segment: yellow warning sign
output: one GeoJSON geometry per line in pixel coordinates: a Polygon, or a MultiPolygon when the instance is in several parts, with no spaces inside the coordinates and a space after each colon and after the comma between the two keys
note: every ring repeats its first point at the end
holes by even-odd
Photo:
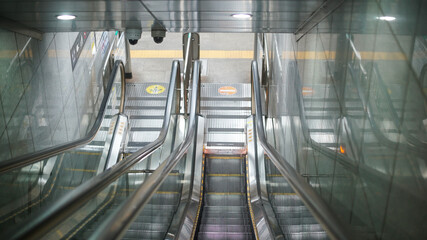
{"type": "Polygon", "coordinates": [[[236,93],[237,93],[237,89],[231,86],[223,86],[218,89],[218,93],[222,95],[232,95],[236,93]]]}
{"type": "Polygon", "coordinates": [[[165,91],[165,87],[161,85],[150,85],[150,86],[146,88],[146,91],[150,94],[159,94],[164,92],[165,91]]]}

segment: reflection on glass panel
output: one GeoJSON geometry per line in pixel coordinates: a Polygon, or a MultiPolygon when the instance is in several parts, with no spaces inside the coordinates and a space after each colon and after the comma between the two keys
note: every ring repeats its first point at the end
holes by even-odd
{"type": "MultiPolygon", "coordinates": [[[[297,42],[295,74],[282,76],[293,66],[282,63],[291,59],[272,57],[272,81],[279,85],[289,82],[290,77],[295,84],[295,93],[300,109],[292,125],[274,124],[274,135],[284,133],[290,128],[295,131],[296,159],[288,159],[293,155],[282,150],[293,151],[279,142],[267,140],[278,149],[288,162],[298,167],[297,169],[349,227],[363,238],[390,239],[423,239],[427,237],[424,232],[426,208],[421,202],[426,201],[427,120],[426,81],[427,44],[424,37],[415,35],[415,21],[422,18],[418,9],[423,1],[410,1],[406,4],[394,1],[347,1],[297,42]],[[382,15],[396,15],[395,21],[388,20],[382,15]],[[331,30],[326,30],[329,25],[331,30]]],[[[279,103],[276,108],[270,105],[270,115],[285,118],[291,114],[282,111],[279,103]]],[[[281,49],[286,41],[273,41],[272,49],[281,49]]],[[[277,98],[280,88],[270,88],[270,98],[277,98]]],[[[280,101],[288,103],[288,92],[284,92],[280,101]]],[[[285,39],[281,34],[272,34],[274,39],[285,39]]]]}
{"type": "MultiPolygon", "coordinates": [[[[107,136],[106,131],[99,131],[91,142],[87,145],[70,150],[58,155],[24,167],[0,174],[1,189],[0,204],[0,229],[3,231],[39,213],[38,210],[53,203],[83,183],[87,181],[96,175],[100,164],[102,164],[101,157],[105,144],[106,146],[107,136]]],[[[120,104],[120,85],[116,85],[112,90],[112,93],[107,102],[107,106],[110,116],[103,119],[101,123],[101,127],[109,127],[112,115],[118,114],[117,104],[120,104]]],[[[64,116],[62,116],[54,134],[54,141],[58,143],[67,139],[67,135],[64,116]]],[[[12,150],[18,149],[22,152],[23,148],[22,139],[18,146],[12,148],[12,150]]]]}
{"type": "MultiPolygon", "coordinates": [[[[87,203],[78,211],[46,235],[45,238],[57,238],[59,232],[70,238],[85,239],[89,238],[109,216],[125,202],[127,198],[135,192],[144,182],[183,140],[183,136],[176,136],[172,133],[176,130],[173,123],[169,130],[166,141],[164,141],[170,144],[165,144],[158,149],[149,156],[138,163],[87,203]]],[[[177,165],[171,172],[150,200],[144,207],[138,216],[126,232],[125,237],[148,239],[152,238],[161,239],[165,238],[169,225],[177,210],[182,195],[184,182],[184,174],[188,173],[185,169],[191,169],[192,160],[194,151],[189,151],[181,159],[177,165]]],[[[184,120],[181,115],[180,120],[184,120]]],[[[176,122],[176,119],[171,121],[176,122]]]]}

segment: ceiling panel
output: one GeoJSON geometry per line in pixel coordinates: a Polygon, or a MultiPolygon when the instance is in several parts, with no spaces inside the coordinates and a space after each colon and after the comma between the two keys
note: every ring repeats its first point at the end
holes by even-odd
{"type": "Polygon", "coordinates": [[[37,1],[26,1],[16,0],[14,1],[0,1],[0,16],[35,29],[45,32],[102,30],[124,30],[130,27],[140,27],[145,31],[149,31],[154,20],[159,20],[169,31],[176,32],[194,31],[201,32],[293,32],[322,4],[323,0],[285,0],[277,1],[224,0],[200,0],[182,1],[173,0],[165,1],[161,0],[139,1],[130,0],[124,1],[98,1],[94,0],[76,1],[53,0],[37,1]],[[76,19],[68,22],[57,20],[56,16],[64,13],[77,15],[76,19]],[[234,13],[249,13],[254,16],[250,19],[236,19],[230,16],[234,13]]]}

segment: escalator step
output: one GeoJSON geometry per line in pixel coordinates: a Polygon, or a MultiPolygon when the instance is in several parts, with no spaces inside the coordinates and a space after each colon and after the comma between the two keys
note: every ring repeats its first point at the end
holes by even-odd
{"type": "Polygon", "coordinates": [[[142,222],[134,222],[136,221],[132,222],[130,227],[129,230],[148,231],[162,232],[167,230],[169,224],[168,222],[162,223],[156,223],[150,222],[146,223],[142,222]]]}
{"type": "Polygon", "coordinates": [[[317,220],[313,217],[298,217],[290,218],[292,217],[288,217],[284,218],[278,218],[279,224],[282,225],[294,225],[311,224],[318,224],[317,220]]]}
{"type": "Polygon", "coordinates": [[[253,239],[252,233],[233,233],[221,232],[223,233],[217,232],[199,232],[198,235],[198,239],[209,240],[229,239],[238,240],[249,240],[253,239]]]}
{"type": "Polygon", "coordinates": [[[124,239],[163,239],[166,234],[166,231],[158,231],[140,230],[128,230],[123,238],[124,239]]]}
{"type": "Polygon", "coordinates": [[[249,225],[251,224],[251,220],[247,218],[241,218],[243,217],[236,218],[232,218],[227,216],[226,218],[222,218],[208,217],[205,215],[201,222],[201,224],[205,224],[222,225],[249,225]]]}
{"type": "Polygon", "coordinates": [[[245,142],[207,142],[207,146],[212,147],[243,147],[245,146],[245,142]]]}
{"type": "Polygon", "coordinates": [[[211,119],[215,118],[218,119],[244,119],[249,118],[247,117],[251,114],[247,115],[221,115],[218,114],[214,115],[206,115],[206,118],[211,119]]]}
{"type": "Polygon", "coordinates": [[[304,206],[304,204],[300,198],[299,196],[294,193],[286,193],[280,194],[276,193],[270,195],[270,199],[273,205],[278,206],[304,206]]]}
{"type": "Polygon", "coordinates": [[[229,98],[231,97],[226,98],[222,97],[200,97],[201,101],[249,101],[253,100],[249,97],[237,97],[229,98]]]}
{"type": "Polygon", "coordinates": [[[208,132],[235,132],[242,133],[246,130],[243,128],[208,128],[208,132]]]}
{"type": "MultiPolygon", "coordinates": [[[[163,96],[157,97],[153,97],[149,96],[143,97],[130,96],[126,98],[126,100],[133,101],[166,101],[167,99],[167,97],[166,96],[162,97],[163,96]]],[[[116,99],[119,100],[120,100],[120,98],[116,99]]]]}
{"type": "Polygon", "coordinates": [[[326,232],[322,231],[318,232],[309,232],[291,233],[285,233],[286,239],[293,240],[309,240],[324,239],[328,239],[326,232]]]}
{"type": "Polygon", "coordinates": [[[160,132],[162,129],[163,128],[159,128],[145,127],[132,127],[131,126],[130,131],[156,131],[160,132]]]}
{"type": "Polygon", "coordinates": [[[202,224],[201,223],[199,232],[229,232],[227,233],[234,232],[250,232],[251,230],[251,226],[249,225],[237,225],[211,224],[202,224]]]}
{"type": "Polygon", "coordinates": [[[211,194],[207,194],[205,195],[206,199],[206,205],[209,206],[245,206],[246,204],[246,195],[241,194],[239,195],[227,195],[211,194]]]}
{"type": "Polygon", "coordinates": [[[204,213],[244,213],[244,214],[248,213],[248,210],[246,206],[242,205],[236,206],[227,205],[225,206],[205,206],[203,210],[204,213]]]}
{"type": "Polygon", "coordinates": [[[129,116],[129,119],[162,119],[165,117],[162,115],[133,115],[129,116]]]}

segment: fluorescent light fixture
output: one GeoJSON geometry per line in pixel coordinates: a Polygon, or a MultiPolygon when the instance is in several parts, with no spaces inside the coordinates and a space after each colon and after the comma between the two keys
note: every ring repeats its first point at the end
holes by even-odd
{"type": "Polygon", "coordinates": [[[57,15],[56,18],[60,20],[72,20],[76,18],[76,16],[74,15],[65,14],[61,15],[57,15]]]}
{"type": "Polygon", "coordinates": [[[236,14],[232,14],[231,16],[238,19],[248,19],[252,18],[252,15],[247,13],[240,13],[236,14]]]}
{"type": "Polygon", "coordinates": [[[396,18],[392,16],[383,16],[375,18],[383,21],[394,21],[396,18]]]}

